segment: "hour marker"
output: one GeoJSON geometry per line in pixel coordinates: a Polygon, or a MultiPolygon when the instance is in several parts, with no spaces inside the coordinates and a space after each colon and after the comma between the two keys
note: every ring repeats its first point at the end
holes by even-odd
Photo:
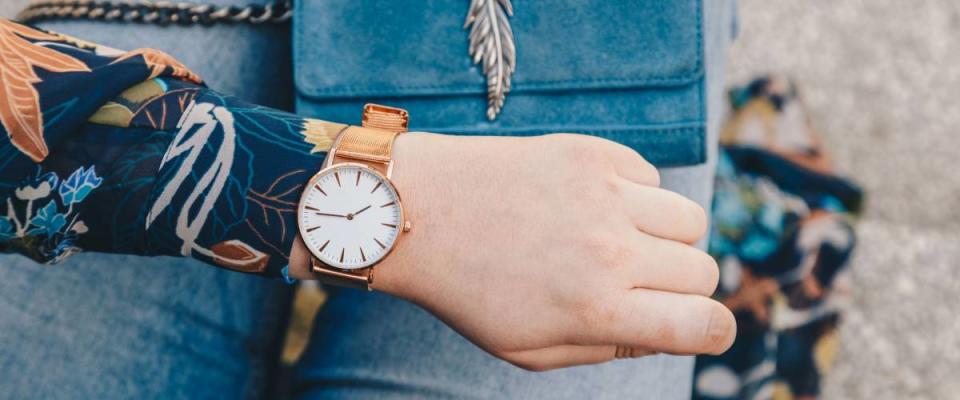
{"type": "Polygon", "coordinates": [[[321,253],[330,242],[330,240],[327,240],[320,248],[319,250],[321,253]]]}
{"type": "Polygon", "coordinates": [[[322,226],[315,226],[317,227],[313,227],[306,230],[308,233],[318,229],[322,226]]]}
{"type": "Polygon", "coordinates": [[[384,244],[377,239],[375,237],[373,240],[383,249],[385,249],[386,248],[384,244]]]}
{"type": "Polygon", "coordinates": [[[338,185],[339,188],[341,185],[339,174],[339,172],[337,171],[335,171],[334,174],[335,177],[338,185]]]}
{"type": "Polygon", "coordinates": [[[362,247],[359,247],[360,252],[361,256],[363,262],[366,262],[366,258],[364,253],[362,247]]]}
{"type": "Polygon", "coordinates": [[[390,206],[395,204],[394,200],[393,202],[392,200],[391,202],[384,204],[380,206],[382,208],[390,206]]]}
{"type": "Polygon", "coordinates": [[[361,177],[361,171],[359,170],[357,171],[356,184],[354,185],[359,186],[359,182],[361,177]]]}
{"type": "Polygon", "coordinates": [[[381,223],[382,225],[392,228],[396,228],[397,226],[393,224],[381,223]]]}
{"type": "Polygon", "coordinates": [[[306,208],[305,209],[313,211],[320,211],[320,210],[315,208],[308,205],[304,207],[306,208]]]}
{"type": "Polygon", "coordinates": [[[342,248],[340,258],[340,262],[343,263],[344,261],[345,248],[342,248]]]}
{"type": "Polygon", "coordinates": [[[381,186],[382,182],[379,182],[378,180],[378,182],[375,186],[371,191],[370,193],[373,193],[381,186]]]}
{"type": "Polygon", "coordinates": [[[319,191],[325,196],[327,195],[326,193],[321,187],[318,182],[318,184],[315,185],[315,188],[319,191]]]}

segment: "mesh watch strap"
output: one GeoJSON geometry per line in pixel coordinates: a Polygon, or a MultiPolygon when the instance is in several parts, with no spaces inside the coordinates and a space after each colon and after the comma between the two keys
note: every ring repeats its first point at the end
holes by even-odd
{"type": "Polygon", "coordinates": [[[401,109],[372,104],[367,104],[364,109],[362,127],[350,127],[344,131],[338,139],[332,164],[344,162],[357,162],[365,164],[389,177],[389,165],[391,160],[393,143],[397,135],[407,130],[408,124],[408,115],[406,111],[401,109]]]}
{"type": "Polygon", "coordinates": [[[322,283],[336,286],[352,288],[356,289],[369,290],[373,280],[372,268],[367,268],[357,271],[341,271],[331,269],[323,264],[314,256],[311,262],[311,269],[315,272],[318,280],[322,283]]]}

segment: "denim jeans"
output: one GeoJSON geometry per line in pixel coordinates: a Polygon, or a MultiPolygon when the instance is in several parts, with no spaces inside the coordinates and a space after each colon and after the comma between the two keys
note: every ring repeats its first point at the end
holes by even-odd
{"type": "MultiPolygon", "coordinates": [[[[58,267],[43,267],[14,256],[0,257],[0,391],[10,398],[218,398],[265,397],[276,366],[289,305],[289,289],[281,284],[205,266],[190,260],[83,254],[58,267]]],[[[658,356],[542,373],[525,372],[487,355],[418,307],[380,293],[336,290],[318,316],[311,343],[295,370],[296,395],[301,398],[620,398],[689,399],[693,362],[691,357],[658,356]]],[[[162,28],[140,25],[75,22],[56,22],[43,27],[119,48],[154,47],[170,52],[205,78],[210,86],[256,103],[282,108],[292,105],[288,29],[280,27],[220,26],[209,28],[162,28]],[[266,83],[252,87],[253,76],[266,83]]],[[[726,49],[732,36],[733,7],[730,0],[706,0],[704,9],[708,89],[708,164],[662,170],[663,185],[708,207],[711,198],[716,138],[722,111],[722,85],[726,49]]],[[[218,0],[213,3],[246,3],[232,0],[218,0]]]]}

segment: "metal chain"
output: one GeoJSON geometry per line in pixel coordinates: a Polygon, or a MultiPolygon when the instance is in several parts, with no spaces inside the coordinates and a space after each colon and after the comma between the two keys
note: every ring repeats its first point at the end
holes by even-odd
{"type": "Polygon", "coordinates": [[[217,6],[199,3],[160,1],[156,2],[140,1],[54,0],[35,0],[16,16],[18,20],[25,23],[33,23],[45,20],[87,20],[129,22],[163,25],[212,25],[220,23],[279,24],[288,22],[293,14],[292,0],[278,0],[265,4],[252,4],[244,7],[228,6],[217,6]]]}

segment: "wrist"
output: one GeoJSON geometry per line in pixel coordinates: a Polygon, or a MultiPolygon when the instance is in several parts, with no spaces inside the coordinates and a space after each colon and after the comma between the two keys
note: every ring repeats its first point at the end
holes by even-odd
{"type": "MultiPolygon", "coordinates": [[[[376,264],[370,288],[393,295],[408,298],[405,288],[410,287],[406,283],[408,277],[417,275],[416,267],[420,264],[414,261],[419,257],[410,250],[421,246],[411,246],[414,242],[422,239],[417,234],[420,217],[425,214],[421,211],[418,193],[424,180],[420,171],[421,150],[437,140],[441,135],[418,133],[410,133],[397,136],[393,149],[393,164],[391,180],[404,204],[405,221],[412,221],[412,229],[397,241],[389,255],[376,264]]],[[[302,238],[298,235],[290,251],[289,266],[290,276],[300,279],[318,279],[319,275],[312,271],[313,256],[304,243],[302,238]]]]}
{"type": "Polygon", "coordinates": [[[403,298],[412,299],[412,286],[407,282],[423,274],[417,269],[423,266],[422,257],[418,252],[426,235],[422,234],[429,228],[427,216],[423,209],[424,202],[420,197],[422,185],[429,184],[429,179],[421,171],[423,157],[422,152],[443,136],[429,133],[408,133],[397,137],[394,143],[393,158],[392,180],[404,205],[404,216],[407,221],[411,221],[411,228],[396,244],[390,255],[377,264],[371,285],[372,289],[403,298]]]}

